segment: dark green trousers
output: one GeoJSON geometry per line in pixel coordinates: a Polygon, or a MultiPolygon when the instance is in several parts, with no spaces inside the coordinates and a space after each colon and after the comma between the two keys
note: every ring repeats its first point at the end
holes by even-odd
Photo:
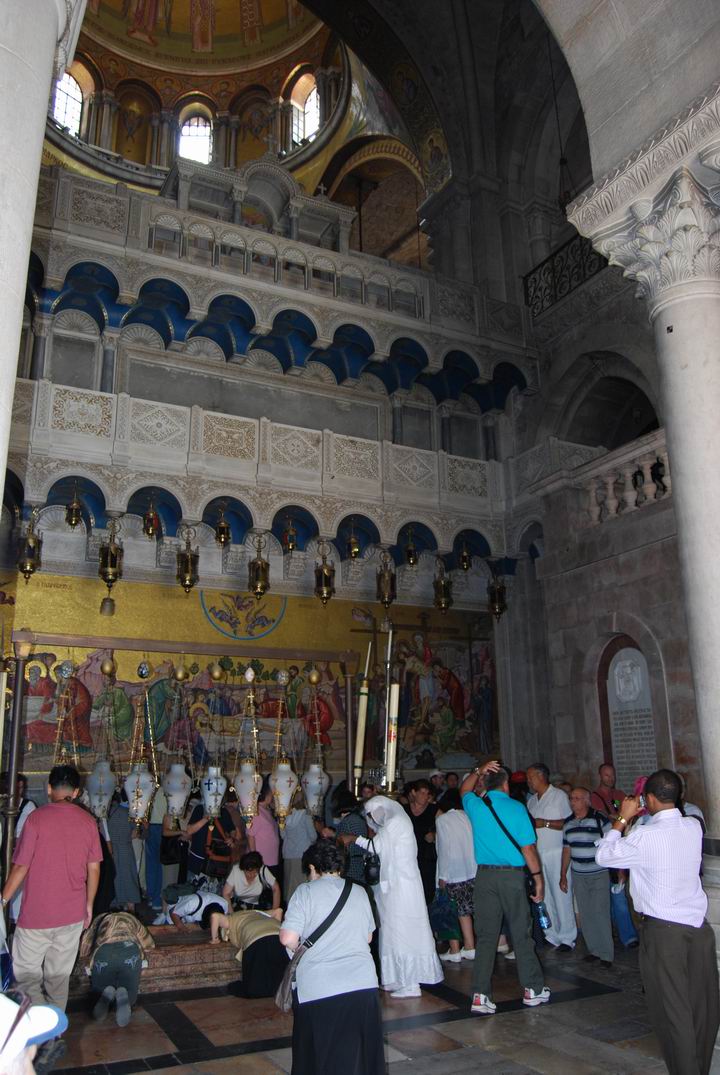
{"type": "Polygon", "coordinates": [[[640,968],[650,1018],[661,1046],[664,1060],[671,1075],[707,1075],[711,1065],[715,1040],[720,1022],[720,1007],[715,939],[713,931],[707,921],[699,928],[643,917],[640,928],[640,968]]]}
{"type": "Polygon", "coordinates": [[[492,869],[479,866],[476,874],[474,890],[474,915],[476,942],[473,982],[473,991],[491,997],[491,981],[503,916],[507,919],[516,957],[516,968],[521,987],[540,991],[544,984],[543,972],[536,954],[532,933],[532,921],[523,869],[492,869]]]}
{"type": "Polygon", "coordinates": [[[142,951],[138,945],[130,941],[118,941],[104,944],[98,947],[94,955],[92,968],[91,983],[93,991],[99,994],[108,986],[116,988],[123,987],[127,989],[130,1005],[134,1005],[137,999],[142,966],[142,951]]]}

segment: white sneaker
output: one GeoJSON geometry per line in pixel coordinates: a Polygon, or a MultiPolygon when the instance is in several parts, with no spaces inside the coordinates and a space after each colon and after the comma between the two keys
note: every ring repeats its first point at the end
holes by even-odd
{"type": "Polygon", "coordinates": [[[492,1002],[488,996],[476,992],[473,996],[471,1006],[471,1012],[478,1014],[495,1014],[496,1010],[496,1005],[492,1002]]]}
{"type": "Polygon", "coordinates": [[[164,913],[160,913],[153,921],[151,925],[158,926],[166,924],[166,917],[164,913]]]}
{"type": "Polygon", "coordinates": [[[422,995],[419,986],[409,986],[391,992],[391,997],[398,998],[410,998],[419,997],[422,995]]]}
{"type": "Polygon", "coordinates": [[[510,949],[509,945],[506,941],[497,945],[496,951],[501,954],[506,955],[510,949]]]}
{"type": "Polygon", "coordinates": [[[460,963],[462,959],[462,955],[461,952],[457,952],[447,951],[439,956],[440,960],[444,962],[456,963],[460,963]]]}
{"type": "Polygon", "coordinates": [[[516,961],[516,956],[515,951],[511,950],[506,953],[505,954],[505,959],[514,961],[515,959],[516,961]]]}
{"type": "Polygon", "coordinates": [[[463,948],[460,953],[461,958],[467,960],[474,960],[475,956],[475,949],[468,950],[463,948]]]}
{"type": "Polygon", "coordinates": [[[535,991],[527,987],[524,992],[523,1004],[527,1006],[536,1006],[548,1002],[550,998],[550,991],[545,985],[539,993],[535,993],[535,991]]]}

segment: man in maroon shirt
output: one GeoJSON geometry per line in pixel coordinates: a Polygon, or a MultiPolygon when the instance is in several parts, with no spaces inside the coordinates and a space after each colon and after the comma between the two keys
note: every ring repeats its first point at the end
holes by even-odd
{"type": "Polygon", "coordinates": [[[625,797],[625,792],[615,787],[616,773],[612,764],[604,763],[599,766],[599,786],[591,793],[591,807],[611,818],[617,816],[619,805],[625,797]],[[613,802],[618,803],[616,807],[613,802]]]}
{"type": "Polygon", "coordinates": [[[73,766],[57,765],[49,773],[48,794],[49,802],[28,816],[13,856],[13,866],[2,893],[2,905],[6,905],[20,886],[24,885],[22,907],[12,945],[13,967],[18,987],[28,994],[33,1003],[51,1002],[63,1011],[67,1003],[70,974],[75,961],[82,930],[90,924],[94,899],[98,885],[102,855],[96,821],[74,802],[80,792],[80,775],[73,766]]]}

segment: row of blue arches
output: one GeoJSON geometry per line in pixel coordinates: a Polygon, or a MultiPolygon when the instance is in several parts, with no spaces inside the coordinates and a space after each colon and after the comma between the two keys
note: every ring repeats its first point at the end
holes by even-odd
{"type": "Polygon", "coordinates": [[[257,317],[250,304],[238,295],[226,294],[213,298],[205,316],[198,321],[189,317],[190,301],[184,290],[174,281],[160,277],[145,281],[132,305],[119,302],[120,287],[114,274],[106,267],[95,262],[78,262],[68,271],[60,291],[44,287],[44,267],[35,253],[31,255],[26,302],[31,311],[56,314],[66,310],[79,310],[93,318],[100,332],[109,327],[118,329],[135,324],[152,327],[167,348],[171,342],[207,338],[219,347],[227,360],[260,349],[273,354],[285,372],[305,367],[310,360],[326,365],[338,384],[355,381],[365,372],[378,378],[390,395],[398,389],[409,390],[417,383],[430,391],[437,403],[458,399],[463,393],[473,399],[483,412],[503,409],[510,391],[528,387],[522,371],[511,362],[501,362],[494,368],[492,380],[480,382],[480,371],[474,359],[461,349],[450,350],[445,356],[442,369],[430,373],[428,353],[418,341],[403,336],[393,341],[387,360],[374,359],[375,345],[369,333],[359,325],[349,323],[338,326],[328,347],[315,346],[318,331],[309,316],[297,310],[284,309],[275,316],[269,333],[254,333],[257,317]]]}

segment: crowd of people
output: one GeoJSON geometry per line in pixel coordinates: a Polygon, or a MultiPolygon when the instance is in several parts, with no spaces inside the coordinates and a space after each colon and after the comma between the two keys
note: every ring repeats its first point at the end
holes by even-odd
{"type": "Polygon", "coordinates": [[[366,782],[357,798],[343,781],[327,796],[323,818],[312,817],[299,792],[282,827],[277,821],[269,780],[263,783],[256,817],[246,826],[231,793],[217,818],[207,817],[200,797],[191,798],[183,819],[171,818],[160,791],[143,831],[140,858],[126,799],[120,795],[100,822],[82,804],[81,776],[71,765],[56,766],[49,775],[47,805],[38,807],[28,799],[25,778],[19,778],[18,840],[1,896],[13,922],[12,955],[16,987],[34,1004],[64,1013],[71,973],[78,957],[90,979],[96,1020],[113,1011],[118,1026],[127,1026],[155,940],[147,925],[208,930],[208,944],[232,944],[243,972],[229,991],[243,997],[273,997],[288,973],[292,975],[293,1075],[325,1075],[346,1067],[363,1075],[385,1071],[379,989],[400,1000],[421,996],[421,986],[441,982],[444,967],[472,962],[472,1014],[493,1016],[492,979],[498,957],[514,962],[525,1007],[536,1007],[551,1000],[542,967],[543,947],[569,954],[582,936],[585,961],[612,968],[616,941],[640,949],[640,966],[649,1010],[670,1072],[679,1075],[707,1074],[720,1018],[714,936],[704,917],[708,903],[699,880],[704,822],[699,808],[683,801],[681,779],[668,769],[638,779],[631,796],[618,789],[612,764],[600,765],[596,788],[554,780],[541,761],[513,774],[494,760],[464,774],[435,771],[406,785],[395,800],[366,782]]]}

